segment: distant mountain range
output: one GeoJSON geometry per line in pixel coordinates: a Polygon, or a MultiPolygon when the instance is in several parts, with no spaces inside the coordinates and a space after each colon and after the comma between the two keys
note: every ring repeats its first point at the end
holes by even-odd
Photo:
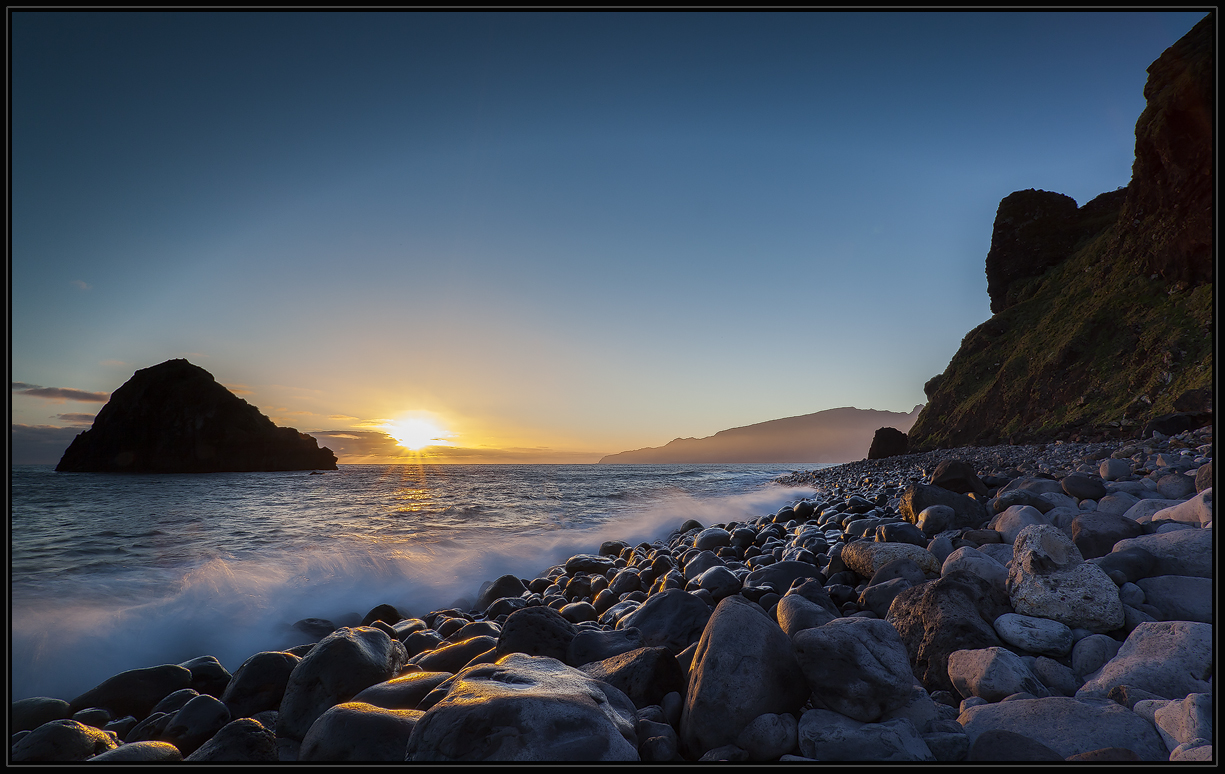
{"type": "Polygon", "coordinates": [[[923,405],[918,405],[909,413],[872,410],[845,407],[724,430],[706,438],[678,438],[661,447],[651,447],[609,455],[600,460],[600,464],[783,463],[841,463],[865,459],[876,430],[890,426],[906,433],[917,419],[923,405]]]}

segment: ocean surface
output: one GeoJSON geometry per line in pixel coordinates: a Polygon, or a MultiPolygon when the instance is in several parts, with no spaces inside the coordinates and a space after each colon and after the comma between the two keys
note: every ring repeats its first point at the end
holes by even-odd
{"type": "Polygon", "coordinates": [[[704,525],[760,517],[813,492],[772,483],[777,476],[828,465],[345,465],[319,476],[304,472],[155,475],[56,473],[51,465],[11,467],[11,699],[51,695],[68,701],[120,671],[214,655],[232,672],[254,652],[286,648],[309,640],[291,627],[299,619],[318,616],[348,626],[378,604],[392,603],[410,617],[475,599],[482,583],[508,573],[531,579],[576,553],[596,553],[602,541],[616,539],[634,544],[661,539],[691,517],[704,525]]]}

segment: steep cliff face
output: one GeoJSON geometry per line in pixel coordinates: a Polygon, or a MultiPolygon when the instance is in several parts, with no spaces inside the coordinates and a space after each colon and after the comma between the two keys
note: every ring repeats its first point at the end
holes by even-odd
{"type": "Polygon", "coordinates": [[[925,385],[929,401],[908,435],[912,452],[951,446],[1133,436],[1153,417],[1177,411],[1210,409],[1213,349],[1212,172],[1215,21],[1210,15],[1150,66],[1145,110],[1136,124],[1136,160],[1128,187],[1102,195],[1079,208],[1063,195],[1031,190],[1008,195],[999,206],[986,265],[993,317],[967,334],[946,370],[925,385]]]}
{"type": "Polygon", "coordinates": [[[337,469],[335,454],[308,435],[278,426],[252,406],[223,387],[205,370],[180,358],[141,370],[115,392],[96,417],[92,428],[75,437],[55,470],[77,472],[184,473],[337,469]]]}

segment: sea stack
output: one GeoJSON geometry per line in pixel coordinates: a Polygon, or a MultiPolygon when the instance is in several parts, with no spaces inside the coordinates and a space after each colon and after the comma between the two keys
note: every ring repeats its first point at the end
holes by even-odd
{"type": "Polygon", "coordinates": [[[257,409],[215,381],[211,373],[181,358],[137,371],[124,385],[117,389],[96,417],[92,428],[78,435],[63,455],[55,470],[73,472],[187,473],[319,470],[337,470],[336,457],[328,447],[319,448],[316,439],[295,429],[278,427],[257,409]]]}

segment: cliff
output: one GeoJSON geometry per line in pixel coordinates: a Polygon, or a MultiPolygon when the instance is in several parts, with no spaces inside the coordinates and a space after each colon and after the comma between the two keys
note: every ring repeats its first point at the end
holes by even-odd
{"type": "Polygon", "coordinates": [[[1150,66],[1144,93],[1148,104],[1136,124],[1136,157],[1128,187],[1099,196],[1079,209],[1068,196],[1033,189],[1010,194],[999,204],[986,265],[992,317],[966,335],[946,370],[924,386],[929,402],[907,435],[912,452],[967,445],[1134,436],[1148,420],[1177,411],[1211,411],[1213,378],[1212,133],[1215,85],[1215,16],[1209,15],[1150,66]]]}
{"type": "Polygon", "coordinates": [[[676,439],[661,447],[652,447],[610,455],[601,459],[599,463],[634,464],[683,464],[706,463],[729,464],[755,463],[839,463],[864,459],[876,430],[885,424],[906,431],[918,415],[920,407],[916,406],[910,414],[848,407],[833,409],[795,417],[774,420],[721,431],[710,437],[676,439]]]}
{"type": "Polygon", "coordinates": [[[216,382],[209,372],[180,358],[135,372],[131,379],[113,393],[88,430],[76,436],[58,464],[56,471],[85,472],[180,473],[310,470],[337,470],[336,457],[327,447],[319,448],[315,439],[292,428],[278,427],[257,409],[216,382]]]}

